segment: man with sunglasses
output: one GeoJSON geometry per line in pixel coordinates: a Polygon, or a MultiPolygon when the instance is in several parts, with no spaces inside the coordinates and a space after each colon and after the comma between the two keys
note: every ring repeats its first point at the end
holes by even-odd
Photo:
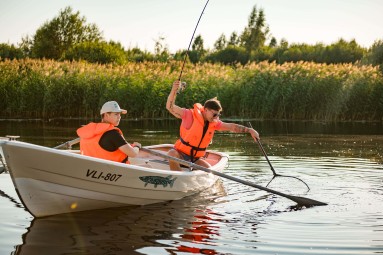
{"type": "MultiPolygon", "coordinates": [[[[259,139],[259,135],[256,130],[237,124],[224,122],[219,119],[222,109],[220,102],[215,98],[210,99],[205,102],[204,106],[198,103],[194,104],[193,109],[187,109],[180,107],[175,104],[177,93],[182,83],[178,80],[173,83],[172,89],[167,100],[166,107],[169,112],[177,118],[182,119],[180,130],[180,137],[176,142],[173,149],[168,152],[168,155],[174,157],[189,161],[208,168],[211,166],[204,158],[205,153],[208,146],[211,142],[215,131],[229,131],[239,133],[250,133],[253,139],[259,139]]],[[[181,170],[180,163],[173,161],[169,161],[170,169],[175,170],[181,170]]]]}
{"type": "Polygon", "coordinates": [[[121,130],[117,126],[119,125],[121,118],[121,114],[127,114],[126,110],[120,108],[117,102],[113,101],[109,101],[104,104],[100,110],[101,118],[101,123],[95,123],[92,122],[78,129],[77,132],[80,138],[80,148],[81,154],[94,157],[125,163],[129,163],[128,157],[136,157],[141,146],[139,143],[135,142],[131,145],[125,139],[121,130]]]}

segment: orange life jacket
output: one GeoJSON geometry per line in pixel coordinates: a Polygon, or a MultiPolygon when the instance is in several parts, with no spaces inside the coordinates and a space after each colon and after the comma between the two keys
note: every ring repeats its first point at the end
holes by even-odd
{"type": "Polygon", "coordinates": [[[104,133],[113,129],[118,131],[122,135],[122,131],[118,128],[114,127],[112,124],[104,123],[90,123],[78,129],[77,133],[80,138],[80,148],[81,154],[94,157],[115,161],[125,163],[129,163],[127,155],[118,149],[112,152],[106,150],[102,148],[99,144],[100,139],[104,133]]]}
{"type": "Polygon", "coordinates": [[[181,125],[180,130],[180,139],[177,140],[175,144],[175,149],[184,153],[192,158],[198,158],[203,157],[208,146],[211,142],[214,135],[216,123],[209,123],[206,132],[204,134],[204,125],[205,123],[202,114],[204,110],[203,106],[200,103],[194,104],[194,109],[191,109],[193,116],[193,122],[191,128],[187,129],[181,125]]]}

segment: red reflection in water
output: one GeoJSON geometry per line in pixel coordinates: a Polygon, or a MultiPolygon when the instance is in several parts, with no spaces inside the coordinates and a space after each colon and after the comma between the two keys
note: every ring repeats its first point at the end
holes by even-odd
{"type": "MultiPolygon", "coordinates": [[[[213,245],[210,241],[214,239],[214,236],[219,236],[219,227],[214,223],[222,221],[213,215],[218,215],[209,209],[204,210],[196,210],[197,215],[194,216],[195,220],[189,223],[191,228],[184,228],[184,234],[181,235],[182,238],[186,239],[192,243],[206,244],[213,245]]],[[[207,254],[211,255],[218,254],[214,249],[202,248],[188,246],[184,245],[177,246],[178,251],[201,254],[207,254]]]]}

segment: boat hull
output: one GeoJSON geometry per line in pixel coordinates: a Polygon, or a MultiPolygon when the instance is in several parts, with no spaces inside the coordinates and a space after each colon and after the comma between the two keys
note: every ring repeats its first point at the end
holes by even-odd
{"type": "MultiPolygon", "coordinates": [[[[17,192],[21,200],[29,212],[36,217],[80,211],[132,205],[143,205],[178,199],[194,194],[212,186],[216,181],[218,177],[202,171],[170,171],[167,162],[159,157],[143,152],[136,158],[132,159],[130,165],[84,156],[72,151],[64,151],[16,141],[8,141],[1,144],[8,169],[17,192]]],[[[213,165],[212,169],[220,171],[226,166],[228,158],[226,154],[210,152],[209,157],[213,165]]],[[[165,153],[172,145],[158,145],[147,147],[165,153]]]]}

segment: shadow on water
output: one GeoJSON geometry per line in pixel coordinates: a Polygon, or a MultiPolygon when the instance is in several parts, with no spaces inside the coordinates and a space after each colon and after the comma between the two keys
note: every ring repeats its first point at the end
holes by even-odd
{"type": "Polygon", "coordinates": [[[24,208],[24,207],[18,200],[11,196],[6,193],[0,189],[0,196],[5,198],[7,199],[13,204],[17,207],[20,208],[24,208]]]}

